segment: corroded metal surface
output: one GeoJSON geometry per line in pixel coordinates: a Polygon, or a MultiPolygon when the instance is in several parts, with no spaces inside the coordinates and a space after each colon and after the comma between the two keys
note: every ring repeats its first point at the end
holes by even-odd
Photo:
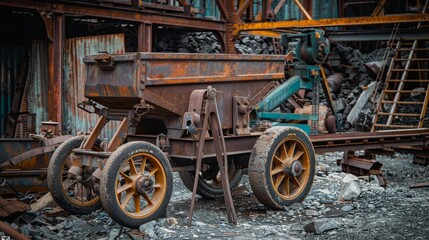
{"type": "Polygon", "coordinates": [[[231,100],[234,96],[253,97],[258,94],[260,90],[274,81],[284,78],[284,61],[283,56],[255,55],[239,55],[219,54],[215,55],[201,54],[137,53],[129,53],[125,54],[113,55],[114,65],[111,69],[107,69],[109,64],[100,55],[87,57],[83,60],[87,65],[87,80],[85,88],[85,96],[110,108],[121,108],[130,109],[143,100],[154,107],[154,110],[145,115],[145,119],[162,115],[169,115],[178,120],[164,121],[169,132],[181,128],[181,115],[188,111],[189,96],[194,89],[204,89],[210,85],[222,93],[217,98],[218,105],[223,107],[219,110],[222,128],[227,129],[232,129],[232,118],[231,114],[233,109],[231,100]]]}

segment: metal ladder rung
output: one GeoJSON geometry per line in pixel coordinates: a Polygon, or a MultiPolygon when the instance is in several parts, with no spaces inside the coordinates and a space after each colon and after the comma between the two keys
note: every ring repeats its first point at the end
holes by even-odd
{"type": "Polygon", "coordinates": [[[426,90],[422,91],[424,90],[421,91],[417,90],[385,90],[385,92],[392,93],[400,92],[401,93],[426,93],[426,90]]]}
{"type": "Polygon", "coordinates": [[[428,48],[413,48],[415,49],[411,48],[398,48],[397,51],[428,51],[428,48]]]}
{"type": "Polygon", "coordinates": [[[429,58],[412,58],[408,59],[404,58],[397,58],[393,60],[398,62],[403,61],[409,61],[407,60],[416,61],[429,61],[429,58]]]}
{"type": "Polygon", "coordinates": [[[416,117],[420,117],[420,114],[408,113],[391,113],[383,112],[379,112],[378,115],[387,116],[403,116],[416,117]]]}
{"type": "Polygon", "coordinates": [[[411,72],[425,72],[429,71],[429,69],[391,69],[391,71],[399,72],[403,71],[406,72],[404,71],[411,72]]]}
{"type": "Polygon", "coordinates": [[[383,127],[398,128],[415,128],[418,126],[414,125],[399,125],[389,124],[391,125],[383,124],[372,124],[376,127],[383,127]]]}
{"type": "MultiPolygon", "coordinates": [[[[423,104],[423,102],[418,102],[402,101],[397,101],[396,103],[397,105],[406,104],[423,104]]],[[[380,102],[383,104],[393,104],[396,102],[392,101],[386,101],[384,100],[380,102]]]]}
{"type": "Polygon", "coordinates": [[[412,79],[403,80],[397,79],[396,79],[390,79],[385,82],[416,82],[429,83],[429,80],[412,79]]]}

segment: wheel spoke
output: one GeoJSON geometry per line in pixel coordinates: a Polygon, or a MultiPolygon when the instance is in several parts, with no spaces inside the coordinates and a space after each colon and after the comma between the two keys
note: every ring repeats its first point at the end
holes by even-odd
{"type": "Polygon", "coordinates": [[[79,183],[80,187],[78,194],[80,195],[80,200],[83,201],[83,185],[81,184],[80,185],[79,183]]]}
{"type": "Polygon", "coordinates": [[[135,208],[136,213],[139,213],[141,209],[139,208],[141,208],[140,205],[141,207],[140,200],[140,195],[136,194],[134,194],[133,197],[135,208]]]}
{"type": "Polygon", "coordinates": [[[292,178],[299,188],[301,186],[299,181],[295,175],[293,178],[292,178]]]}
{"type": "Polygon", "coordinates": [[[281,165],[277,165],[274,169],[271,170],[271,176],[273,176],[279,173],[283,172],[283,169],[281,165]]]}
{"type": "Polygon", "coordinates": [[[141,164],[140,168],[139,173],[142,173],[140,174],[144,173],[146,166],[147,157],[144,157],[141,164]]]}
{"type": "Polygon", "coordinates": [[[64,189],[68,189],[73,186],[77,183],[77,180],[67,179],[64,181],[63,182],[63,187],[64,189]]]}
{"type": "Polygon", "coordinates": [[[133,196],[134,193],[130,191],[131,192],[127,192],[125,197],[123,198],[125,199],[122,199],[121,207],[124,208],[125,208],[133,196]]]}
{"type": "Polygon", "coordinates": [[[304,153],[304,151],[297,151],[293,157],[294,160],[298,160],[304,153]]]}
{"type": "Polygon", "coordinates": [[[148,197],[148,195],[144,193],[143,195],[142,193],[143,198],[147,201],[148,205],[153,205],[153,204],[152,200],[148,197]]]}
{"type": "Polygon", "coordinates": [[[277,178],[275,183],[274,186],[275,189],[278,190],[278,188],[285,177],[285,175],[283,174],[278,177],[277,178]]]}
{"type": "Polygon", "coordinates": [[[156,184],[152,186],[155,188],[161,188],[163,186],[160,184],[156,184]]]}
{"type": "Polygon", "coordinates": [[[123,172],[119,172],[119,173],[124,179],[127,183],[131,183],[134,181],[130,178],[131,177],[127,175],[123,172]]]}
{"type": "Polygon", "coordinates": [[[290,183],[289,185],[290,181],[290,177],[288,175],[285,183],[285,192],[287,195],[290,194],[290,183]]]}
{"type": "Polygon", "coordinates": [[[132,186],[132,184],[130,183],[125,183],[124,185],[120,187],[117,191],[117,194],[123,193],[122,192],[127,190],[131,188],[132,186]]]}
{"type": "Polygon", "coordinates": [[[292,142],[294,143],[291,143],[289,147],[288,156],[290,157],[294,156],[296,146],[296,142],[292,142]]]}
{"type": "Polygon", "coordinates": [[[135,175],[137,175],[137,171],[136,167],[134,163],[134,158],[132,158],[129,160],[130,172],[130,176],[135,175]]]}
{"type": "Polygon", "coordinates": [[[280,164],[283,163],[283,160],[277,156],[276,155],[272,155],[274,156],[274,160],[277,160],[280,164]]]}
{"type": "Polygon", "coordinates": [[[150,178],[151,177],[160,169],[157,168],[155,168],[151,170],[149,174],[150,178]]]}
{"type": "Polygon", "coordinates": [[[286,148],[286,144],[284,143],[283,142],[282,147],[284,154],[285,158],[286,158],[290,157],[288,156],[288,152],[286,148]]]}

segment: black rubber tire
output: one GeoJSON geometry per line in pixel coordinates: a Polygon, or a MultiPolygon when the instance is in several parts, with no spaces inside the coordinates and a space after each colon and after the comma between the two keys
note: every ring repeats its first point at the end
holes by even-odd
{"type": "Polygon", "coordinates": [[[103,169],[100,185],[100,194],[102,203],[105,210],[114,221],[124,226],[132,228],[137,228],[143,224],[163,216],[165,213],[172,194],[173,178],[171,167],[167,157],[161,150],[151,143],[140,141],[136,141],[127,143],[119,147],[108,159],[103,169]],[[164,195],[154,211],[151,215],[142,217],[134,216],[123,211],[118,201],[116,191],[117,177],[123,164],[138,153],[143,153],[151,155],[159,161],[165,173],[166,182],[164,195]]]}
{"type": "MultiPolygon", "coordinates": [[[[70,154],[73,149],[79,148],[83,140],[83,136],[77,136],[69,139],[63,142],[54,152],[50,160],[48,167],[47,180],[48,188],[55,202],[61,207],[72,214],[81,215],[89,214],[94,211],[100,209],[102,206],[100,199],[92,204],[88,205],[78,205],[74,203],[66,194],[63,189],[62,181],[58,181],[63,178],[62,174],[65,161],[70,154]]],[[[98,143],[96,143],[95,149],[100,149],[98,143]]]]}
{"type": "MultiPolygon", "coordinates": [[[[198,181],[197,194],[206,199],[212,199],[219,198],[223,197],[223,189],[221,183],[218,184],[218,187],[214,187],[209,185],[205,182],[200,175],[198,181]]],[[[192,192],[193,190],[195,174],[195,171],[184,172],[183,171],[178,173],[185,187],[192,192]]],[[[232,175],[229,180],[230,190],[236,188],[239,184],[243,175],[242,170],[240,169],[234,169],[232,175]]]]}
{"type": "Polygon", "coordinates": [[[283,209],[283,207],[294,203],[303,201],[310,190],[314,179],[316,162],[315,157],[315,152],[312,144],[307,134],[300,129],[295,127],[272,127],[264,132],[257,141],[252,151],[249,161],[249,181],[252,189],[257,199],[266,206],[275,209],[283,209]],[[303,151],[307,151],[306,158],[308,162],[309,173],[305,173],[302,177],[308,176],[307,181],[302,187],[298,187],[299,190],[296,195],[291,198],[286,199],[276,192],[273,182],[271,179],[271,168],[273,160],[273,155],[283,141],[287,141],[287,140],[300,142],[299,143],[303,151]]]}

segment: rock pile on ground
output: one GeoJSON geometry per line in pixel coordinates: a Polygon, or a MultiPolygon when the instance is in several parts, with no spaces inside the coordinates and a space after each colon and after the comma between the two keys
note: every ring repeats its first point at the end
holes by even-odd
{"type": "Polygon", "coordinates": [[[429,188],[418,188],[410,189],[409,186],[417,182],[427,181],[429,177],[429,167],[411,164],[412,156],[399,154],[389,157],[377,156],[377,160],[383,163],[383,171],[389,184],[386,189],[379,186],[375,177],[358,177],[341,172],[335,161],[342,157],[342,153],[331,153],[318,156],[317,173],[310,193],[302,203],[296,203],[279,211],[273,211],[257,201],[250,187],[247,176],[243,177],[241,184],[233,191],[233,197],[238,217],[238,225],[232,225],[228,223],[223,199],[209,200],[197,198],[192,227],[187,226],[188,215],[191,193],[185,188],[176,174],[174,178],[173,196],[168,207],[165,217],[142,225],[137,229],[126,228],[114,223],[105,212],[100,210],[88,215],[80,216],[71,215],[55,207],[47,207],[33,214],[29,213],[9,223],[24,234],[34,239],[195,239],[362,239],[427,239],[429,228],[425,226],[429,218],[427,212],[429,196],[429,188]],[[346,198],[342,194],[347,191],[352,192],[353,197],[346,198]]]}

